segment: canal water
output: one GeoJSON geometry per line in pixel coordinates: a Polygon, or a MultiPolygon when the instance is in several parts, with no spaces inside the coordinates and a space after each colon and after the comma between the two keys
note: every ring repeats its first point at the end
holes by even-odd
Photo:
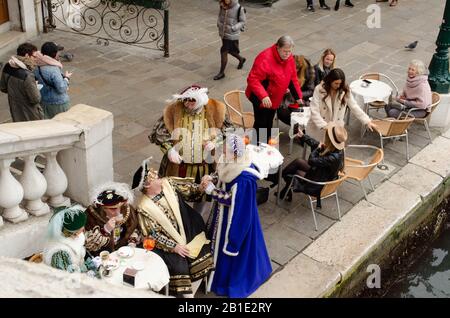
{"type": "Polygon", "coordinates": [[[418,259],[407,274],[405,278],[401,278],[401,281],[393,285],[385,297],[400,298],[450,298],[450,228],[447,224],[447,228],[425,253],[418,259]]]}

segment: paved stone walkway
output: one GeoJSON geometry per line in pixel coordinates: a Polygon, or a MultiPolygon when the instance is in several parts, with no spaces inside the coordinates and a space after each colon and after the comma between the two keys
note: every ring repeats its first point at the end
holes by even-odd
{"type": "MultiPolygon", "coordinates": [[[[57,31],[40,36],[33,42],[39,46],[47,40],[53,40],[64,45],[67,50],[75,54],[74,60],[66,65],[66,69],[75,71],[70,89],[72,104],[83,103],[110,111],[114,114],[115,124],[113,135],[113,145],[115,180],[129,183],[136,168],[146,157],[153,155],[156,168],[162,156],[158,148],[150,144],[147,137],[155,121],[161,116],[166,100],[181,89],[195,82],[207,86],[211,97],[221,99],[226,91],[233,89],[246,89],[246,77],[256,55],[286,33],[291,35],[296,43],[295,53],[307,55],[315,64],[325,48],[332,47],[337,53],[337,66],[345,71],[350,82],[366,71],[383,72],[392,78],[399,87],[403,87],[408,63],[412,59],[420,59],[428,64],[435,49],[435,43],[445,4],[438,0],[423,1],[419,0],[401,1],[397,7],[391,8],[385,3],[381,3],[381,29],[370,29],[365,25],[369,15],[366,11],[367,6],[376,2],[371,0],[353,1],[355,8],[342,7],[338,12],[318,10],[314,13],[307,12],[304,0],[280,0],[271,7],[260,7],[246,2],[249,29],[242,34],[240,42],[242,54],[248,59],[242,70],[236,70],[237,62],[230,56],[225,79],[213,82],[212,77],[218,72],[220,40],[217,34],[216,22],[218,10],[217,0],[177,0],[172,2],[170,14],[170,58],[163,58],[162,53],[111,43],[110,47],[98,46],[95,39],[57,31]],[[420,41],[415,51],[406,51],[403,46],[415,40],[420,41]]],[[[275,197],[271,195],[270,200],[259,209],[266,240],[275,271],[280,269],[335,222],[337,214],[335,204],[330,200],[324,200],[322,211],[318,217],[319,231],[314,231],[312,216],[304,196],[296,194],[292,203],[282,203],[281,207],[275,206],[275,197]]],[[[406,163],[404,152],[404,141],[396,141],[386,145],[385,154],[388,171],[374,170],[372,177],[376,186],[406,163]]],[[[339,191],[342,214],[346,213],[354,204],[364,197],[357,183],[346,182],[339,191]]],[[[426,133],[422,126],[414,126],[410,132],[410,151],[411,157],[427,144],[426,133]]],[[[0,122],[10,120],[6,96],[0,93],[0,122]]],[[[360,126],[352,116],[350,126],[350,143],[360,143],[358,136],[360,126]]],[[[281,123],[281,153],[287,154],[288,142],[287,127],[281,123]]],[[[361,143],[379,146],[379,140],[375,134],[368,132],[361,143]]],[[[294,145],[294,154],[286,157],[285,163],[299,155],[301,147],[294,145]]],[[[440,133],[439,129],[432,129],[433,138],[440,133]]],[[[8,60],[6,55],[0,57],[0,61],[8,60]]],[[[384,111],[380,111],[379,116],[384,116],[384,111]]]]}

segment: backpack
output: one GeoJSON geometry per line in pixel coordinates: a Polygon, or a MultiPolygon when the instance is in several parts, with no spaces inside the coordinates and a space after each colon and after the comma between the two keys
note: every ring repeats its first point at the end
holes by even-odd
{"type": "MultiPolygon", "coordinates": [[[[239,6],[237,18],[238,22],[240,21],[241,10],[243,9],[245,15],[247,12],[246,8],[240,5],[239,6]]],[[[240,31],[243,32],[246,30],[246,23],[243,23],[245,24],[241,27],[240,31]]]]}

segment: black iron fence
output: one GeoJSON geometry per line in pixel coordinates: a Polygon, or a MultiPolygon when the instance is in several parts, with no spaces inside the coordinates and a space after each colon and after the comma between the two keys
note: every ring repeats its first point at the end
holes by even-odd
{"type": "Polygon", "coordinates": [[[41,2],[44,25],[44,33],[54,29],[62,31],[75,33],[97,38],[97,44],[109,45],[110,41],[122,43],[149,49],[164,51],[164,56],[169,57],[169,1],[165,0],[46,0],[41,2]]]}

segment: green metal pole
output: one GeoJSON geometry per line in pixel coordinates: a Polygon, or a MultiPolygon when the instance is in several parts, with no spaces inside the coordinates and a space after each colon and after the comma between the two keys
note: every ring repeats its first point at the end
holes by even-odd
{"type": "Polygon", "coordinates": [[[437,47],[429,66],[430,73],[429,76],[429,82],[432,90],[444,94],[449,93],[450,87],[449,61],[448,54],[448,49],[450,46],[450,0],[446,0],[446,2],[443,19],[442,23],[440,27],[440,31],[436,43],[437,47]]]}

